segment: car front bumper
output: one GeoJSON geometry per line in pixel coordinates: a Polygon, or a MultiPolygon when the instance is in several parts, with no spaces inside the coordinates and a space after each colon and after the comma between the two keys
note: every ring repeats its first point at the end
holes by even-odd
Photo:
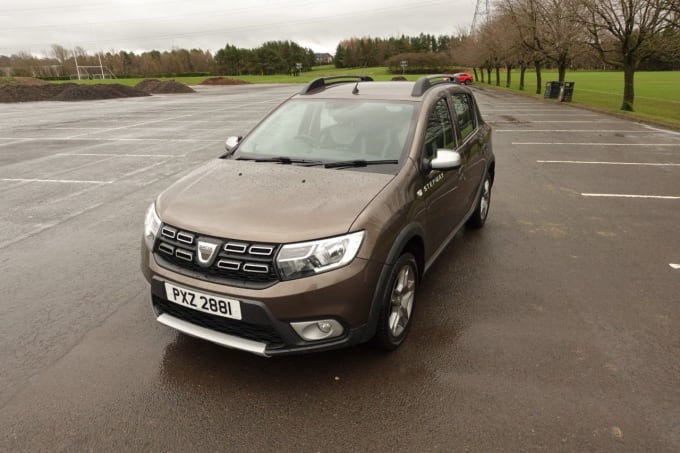
{"type": "Polygon", "coordinates": [[[158,321],[181,332],[224,346],[268,357],[277,355],[294,354],[333,349],[353,345],[368,340],[372,335],[374,327],[370,321],[371,306],[378,297],[376,291],[384,265],[379,263],[357,259],[345,267],[307,278],[280,282],[268,288],[257,290],[223,285],[187,276],[161,267],[144,246],[142,252],[142,269],[151,286],[151,300],[154,313],[158,321]],[[230,319],[210,314],[170,301],[165,282],[193,290],[239,301],[242,319],[230,319]],[[298,332],[300,325],[313,324],[319,321],[341,327],[342,333],[336,336],[312,341],[305,340],[298,332]]]}

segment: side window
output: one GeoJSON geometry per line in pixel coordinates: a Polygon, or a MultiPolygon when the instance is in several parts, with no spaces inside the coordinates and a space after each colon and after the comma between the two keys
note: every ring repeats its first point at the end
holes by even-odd
{"type": "Polygon", "coordinates": [[[452,121],[448,105],[445,98],[441,98],[436,103],[430,115],[425,135],[425,141],[423,157],[428,160],[436,157],[436,150],[440,148],[452,149],[455,145],[452,125],[452,121]]]}
{"type": "Polygon", "coordinates": [[[471,97],[467,94],[462,93],[452,94],[452,101],[456,113],[458,126],[461,134],[461,140],[464,141],[476,128],[476,121],[475,112],[471,97]]]}

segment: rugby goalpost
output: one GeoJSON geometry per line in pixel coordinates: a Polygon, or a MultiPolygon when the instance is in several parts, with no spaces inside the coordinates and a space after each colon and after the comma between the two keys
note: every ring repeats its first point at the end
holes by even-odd
{"type": "Polygon", "coordinates": [[[103,66],[100,53],[97,53],[99,65],[79,65],[76,52],[74,47],[73,52],[73,56],[76,68],[76,74],[70,76],[71,79],[76,78],[79,80],[86,79],[111,79],[116,78],[112,71],[110,69],[103,66]]]}

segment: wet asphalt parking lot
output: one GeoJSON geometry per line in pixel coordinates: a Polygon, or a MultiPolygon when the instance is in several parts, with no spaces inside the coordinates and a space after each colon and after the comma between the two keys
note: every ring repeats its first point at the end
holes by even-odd
{"type": "Polygon", "coordinates": [[[299,86],[200,87],[197,94],[71,103],[0,104],[0,409],[0,452],[31,451],[631,451],[680,452],[680,135],[566,105],[473,88],[487,122],[493,123],[497,169],[489,220],[483,231],[463,231],[453,241],[421,283],[411,335],[401,349],[388,355],[367,346],[312,355],[265,359],[180,335],[153,320],[147,286],[138,268],[143,214],[157,193],[191,169],[222,152],[224,137],[245,133],[264,115],[299,86]]]}

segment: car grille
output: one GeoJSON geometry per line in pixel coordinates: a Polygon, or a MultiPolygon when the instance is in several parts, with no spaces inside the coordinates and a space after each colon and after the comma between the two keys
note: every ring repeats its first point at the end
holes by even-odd
{"type": "Polygon", "coordinates": [[[163,224],[154,249],[155,255],[161,265],[172,270],[205,280],[242,287],[256,288],[269,286],[280,281],[273,262],[281,244],[258,243],[206,236],[172,226],[167,224],[163,224]],[[217,246],[216,256],[209,265],[200,265],[199,260],[199,254],[198,245],[201,240],[217,246]]]}
{"type": "Polygon", "coordinates": [[[152,299],[155,306],[159,313],[165,313],[188,322],[195,325],[223,333],[243,338],[268,344],[270,348],[274,348],[283,346],[284,342],[280,335],[270,326],[257,325],[221,317],[193,310],[168,301],[157,296],[153,295],[152,299]]]}

